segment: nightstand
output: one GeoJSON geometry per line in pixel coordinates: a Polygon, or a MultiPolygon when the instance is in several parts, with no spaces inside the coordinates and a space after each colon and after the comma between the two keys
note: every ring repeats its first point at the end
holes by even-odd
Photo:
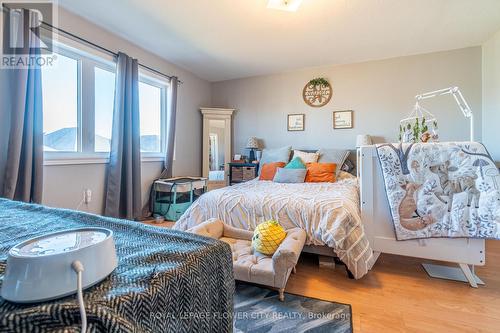
{"type": "Polygon", "coordinates": [[[250,163],[232,162],[228,163],[229,169],[229,185],[233,185],[239,183],[245,182],[253,179],[258,176],[258,172],[259,164],[257,163],[250,163]]]}

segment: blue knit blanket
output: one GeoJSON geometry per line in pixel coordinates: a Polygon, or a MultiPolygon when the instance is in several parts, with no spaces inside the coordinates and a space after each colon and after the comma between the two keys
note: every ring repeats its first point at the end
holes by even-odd
{"type": "MultiPolygon", "coordinates": [[[[69,210],[57,209],[0,199],[0,285],[3,280],[8,250],[18,243],[33,237],[56,231],[79,227],[98,226],[113,230],[119,264],[116,270],[102,282],[84,291],[89,332],[227,332],[232,330],[232,320],[234,285],[231,251],[228,245],[219,241],[179,231],[149,226],[136,222],[103,217],[69,210]]],[[[79,332],[81,323],[78,305],[74,295],[58,300],[33,305],[17,305],[0,298],[0,332],[79,332]]]]}

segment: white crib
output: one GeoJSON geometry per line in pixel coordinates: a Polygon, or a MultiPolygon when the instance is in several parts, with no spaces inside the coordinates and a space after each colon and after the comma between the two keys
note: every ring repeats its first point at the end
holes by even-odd
{"type": "Polygon", "coordinates": [[[423,265],[430,276],[467,282],[473,287],[484,283],[474,274],[474,265],[485,265],[485,241],[481,239],[457,238],[437,238],[418,240],[397,241],[396,238],[388,201],[386,196],[383,177],[375,146],[365,146],[358,149],[358,176],[360,180],[361,217],[364,223],[366,233],[377,256],[381,253],[386,253],[428,259],[450,262],[458,264],[459,268],[429,264],[423,265]]]}

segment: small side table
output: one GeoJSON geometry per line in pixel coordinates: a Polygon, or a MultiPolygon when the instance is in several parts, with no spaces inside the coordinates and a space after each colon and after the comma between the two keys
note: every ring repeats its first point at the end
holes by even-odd
{"type": "Polygon", "coordinates": [[[245,182],[253,179],[258,176],[258,172],[259,164],[257,163],[250,163],[232,162],[228,163],[229,169],[229,185],[233,185],[239,183],[245,182]]]}

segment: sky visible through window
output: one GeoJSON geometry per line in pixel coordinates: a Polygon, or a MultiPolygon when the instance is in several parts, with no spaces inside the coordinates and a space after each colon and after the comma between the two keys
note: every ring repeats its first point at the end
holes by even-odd
{"type": "Polygon", "coordinates": [[[95,152],[110,152],[110,144],[112,132],[113,111],[114,101],[115,79],[115,73],[96,67],[95,70],[95,152]]]}
{"type": "Polygon", "coordinates": [[[155,86],[150,85],[146,83],[140,82],[139,85],[139,99],[140,121],[141,143],[141,151],[148,152],[161,152],[161,96],[162,90],[155,86]]]}
{"type": "MultiPolygon", "coordinates": [[[[52,67],[45,66],[42,71],[43,110],[44,128],[44,151],[77,151],[78,145],[77,139],[78,127],[78,82],[79,78],[78,69],[79,61],[62,55],[58,55],[56,66],[52,67]]],[[[97,67],[93,67],[95,81],[94,88],[94,110],[82,110],[82,112],[94,112],[94,152],[109,152],[112,133],[115,81],[115,72],[97,67]]],[[[140,118],[141,152],[161,152],[162,88],[143,82],[139,82],[139,106],[140,118]]],[[[82,87],[83,92],[89,88],[82,87]]],[[[85,127],[86,123],[79,126],[85,127]]],[[[85,132],[85,128],[79,128],[85,132]]]]}
{"type": "Polygon", "coordinates": [[[56,65],[52,67],[46,66],[42,67],[43,112],[44,149],[49,151],[53,150],[70,151],[76,151],[77,147],[78,107],[78,61],[74,59],[60,55],[58,55],[56,65]]]}

